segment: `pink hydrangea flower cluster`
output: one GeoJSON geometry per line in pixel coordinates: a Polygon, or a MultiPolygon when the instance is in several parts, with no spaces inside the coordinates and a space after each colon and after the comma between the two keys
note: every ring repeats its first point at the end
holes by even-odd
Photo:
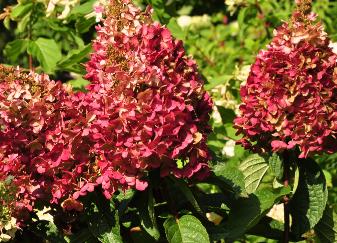
{"type": "Polygon", "coordinates": [[[33,73],[26,73],[22,70],[9,67],[0,66],[0,180],[5,180],[10,177],[17,190],[17,198],[16,207],[19,211],[32,210],[34,203],[37,199],[57,202],[62,197],[66,197],[74,188],[82,174],[80,170],[83,159],[76,156],[77,152],[73,144],[75,136],[77,123],[71,116],[77,116],[76,110],[69,101],[68,90],[61,83],[49,80],[48,75],[40,75],[33,73]]]}
{"type": "Polygon", "coordinates": [[[274,31],[274,37],[267,49],[260,52],[251,68],[250,74],[246,83],[241,88],[242,103],[240,107],[240,116],[235,119],[235,127],[243,137],[239,142],[245,147],[259,152],[272,151],[278,152],[287,149],[300,149],[299,157],[304,158],[315,152],[336,152],[337,146],[337,57],[329,46],[330,41],[321,24],[316,21],[316,15],[310,12],[310,1],[300,1],[298,8],[294,13],[290,22],[284,24],[274,31]]]}
{"type": "Polygon", "coordinates": [[[119,189],[133,188],[143,191],[147,186],[147,182],[144,178],[152,169],[160,169],[162,176],[173,175],[180,178],[203,178],[209,174],[208,166],[209,154],[206,144],[207,136],[210,131],[208,123],[212,104],[210,97],[203,89],[203,83],[197,71],[195,62],[186,56],[181,42],[174,39],[166,27],[152,21],[149,8],[144,14],[128,0],[112,0],[106,12],[106,18],[102,26],[97,27],[98,36],[94,43],[94,51],[87,65],[87,78],[93,82],[85,93],[72,93],[70,88],[52,80],[46,75],[40,75],[32,72],[26,73],[22,70],[0,66],[0,181],[11,177],[17,190],[16,217],[23,219],[34,207],[37,201],[59,204],[66,210],[82,210],[81,203],[77,199],[100,186],[106,198],[111,198],[112,194],[119,189]]]}
{"type": "Polygon", "coordinates": [[[206,144],[207,136],[210,130],[208,123],[212,104],[208,93],[204,91],[202,81],[197,71],[195,62],[191,59],[186,57],[182,42],[174,39],[169,30],[158,23],[152,21],[150,8],[143,13],[128,0],[112,0],[106,14],[106,18],[102,26],[97,27],[98,35],[94,43],[94,52],[87,66],[87,78],[92,81],[90,91],[102,96],[105,107],[104,113],[98,117],[104,117],[107,129],[111,134],[108,138],[108,143],[103,143],[101,148],[108,147],[104,150],[105,157],[103,175],[105,170],[114,170],[117,166],[121,172],[134,172],[160,168],[162,176],[172,174],[178,177],[190,178],[194,175],[201,178],[208,174],[209,153],[206,144]],[[185,165],[180,168],[177,163],[178,159],[185,165]]]}

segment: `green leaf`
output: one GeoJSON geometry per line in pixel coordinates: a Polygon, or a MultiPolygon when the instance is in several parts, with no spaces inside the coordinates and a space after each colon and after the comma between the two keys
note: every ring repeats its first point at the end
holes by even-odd
{"type": "Polygon", "coordinates": [[[17,27],[16,29],[17,33],[21,33],[25,32],[25,31],[27,27],[27,26],[31,20],[31,13],[26,14],[19,22],[18,21],[17,27]]]}
{"type": "Polygon", "coordinates": [[[91,27],[96,23],[94,18],[87,19],[83,17],[76,19],[76,22],[75,26],[77,31],[82,34],[88,32],[91,27]]]}
{"type": "Polygon", "coordinates": [[[202,210],[194,196],[190,188],[189,188],[184,180],[178,179],[172,177],[170,178],[174,180],[173,181],[176,187],[181,191],[182,195],[183,196],[188,200],[196,211],[200,216],[205,217],[205,213],[202,210]]]}
{"type": "Polygon", "coordinates": [[[114,217],[113,221],[108,220],[108,218],[100,213],[94,213],[90,215],[89,222],[89,229],[92,235],[93,235],[98,238],[100,242],[105,243],[121,243],[123,242],[122,238],[120,234],[120,228],[119,224],[118,211],[116,210],[112,212],[108,212],[114,216],[114,217]]]}
{"type": "Polygon", "coordinates": [[[228,123],[232,124],[234,119],[236,116],[234,110],[230,109],[227,109],[221,106],[216,106],[221,116],[222,122],[224,124],[228,123]]]}
{"type": "Polygon", "coordinates": [[[255,192],[259,185],[263,177],[267,171],[269,167],[268,163],[267,163],[265,158],[257,154],[255,154],[248,157],[240,164],[239,169],[243,172],[245,180],[245,188],[247,193],[251,193],[255,192]]]}
{"type": "Polygon", "coordinates": [[[273,153],[271,157],[270,157],[268,161],[269,163],[270,168],[273,173],[278,180],[282,180],[283,176],[283,162],[279,155],[275,153],[273,153]]]}
{"type": "Polygon", "coordinates": [[[4,26],[7,30],[10,30],[10,18],[8,15],[4,20],[3,22],[4,26]]]}
{"type": "Polygon", "coordinates": [[[332,243],[337,242],[337,214],[327,205],[324,211],[323,216],[316,226],[315,227],[315,232],[319,240],[323,243],[332,243]]]}
{"type": "Polygon", "coordinates": [[[28,42],[28,40],[22,39],[18,39],[8,43],[7,44],[4,50],[4,53],[11,62],[16,62],[19,56],[19,55],[27,50],[28,42]]]}
{"type": "Polygon", "coordinates": [[[115,233],[116,232],[109,232],[105,233],[98,237],[99,241],[103,243],[123,243],[122,239],[120,235],[115,233]]]}
{"type": "Polygon", "coordinates": [[[61,51],[55,40],[51,39],[41,38],[39,38],[35,41],[30,41],[28,47],[28,53],[32,55],[34,57],[32,58],[37,58],[42,67],[44,72],[49,73],[53,72],[55,69],[57,63],[62,57],[61,51]]]}
{"type": "Polygon", "coordinates": [[[186,33],[184,33],[184,32],[178,24],[176,18],[171,18],[169,21],[168,25],[167,23],[167,28],[171,31],[172,35],[177,39],[184,41],[186,37],[186,33]]]}
{"type": "Polygon", "coordinates": [[[212,230],[212,240],[228,239],[232,240],[236,239],[242,235],[248,230],[254,226],[259,222],[262,217],[264,217],[273,206],[276,203],[285,195],[289,194],[291,188],[287,187],[283,187],[285,188],[270,190],[266,189],[262,189],[250,194],[248,198],[242,197],[232,203],[232,207],[230,211],[228,220],[223,224],[213,229],[212,230]]]}
{"type": "Polygon", "coordinates": [[[160,237],[160,233],[157,226],[156,218],[154,208],[154,200],[151,187],[147,191],[147,193],[143,193],[143,197],[140,210],[140,214],[141,224],[148,234],[152,236],[154,239],[158,240],[160,237]]]}
{"type": "Polygon", "coordinates": [[[210,242],[208,234],[205,228],[197,218],[191,215],[183,215],[180,219],[176,219],[172,217],[168,218],[164,223],[164,226],[167,239],[169,243],[196,243],[194,242],[203,243],[208,243],[210,242]]]}
{"type": "Polygon", "coordinates": [[[58,68],[67,70],[67,68],[71,68],[74,64],[78,64],[84,61],[85,58],[88,57],[88,56],[92,49],[90,44],[87,45],[82,47],[82,48],[75,50],[70,51],[68,55],[64,58],[57,64],[58,68]]]}
{"type": "Polygon", "coordinates": [[[217,177],[218,178],[231,187],[232,191],[236,193],[237,195],[245,191],[245,185],[244,176],[242,172],[236,167],[232,167],[227,165],[223,163],[218,165],[214,167],[214,172],[217,177]]]}
{"type": "Polygon", "coordinates": [[[78,91],[85,91],[85,87],[90,83],[89,81],[82,78],[77,78],[79,79],[76,79],[68,81],[68,85],[69,84],[72,86],[73,90],[78,91]]]}
{"type": "Polygon", "coordinates": [[[12,19],[16,19],[21,17],[25,15],[30,11],[32,10],[34,4],[31,2],[29,2],[25,4],[19,4],[14,7],[11,12],[11,17],[12,19]]]}
{"type": "Polygon", "coordinates": [[[290,203],[290,209],[293,221],[292,226],[292,231],[295,235],[300,236],[314,227],[318,222],[322,218],[325,207],[327,201],[328,193],[326,185],[325,177],[323,172],[319,166],[314,160],[310,159],[304,159],[299,162],[299,182],[298,187],[290,203]]]}
{"type": "Polygon", "coordinates": [[[77,14],[81,15],[85,15],[90,13],[94,11],[94,10],[93,6],[96,1],[97,0],[91,0],[83,4],[75,6],[71,11],[70,15],[77,14]]]}

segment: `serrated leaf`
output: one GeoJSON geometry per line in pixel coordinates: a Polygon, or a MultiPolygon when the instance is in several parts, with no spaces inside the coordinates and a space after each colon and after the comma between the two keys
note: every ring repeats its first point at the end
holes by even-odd
{"type": "Polygon", "coordinates": [[[154,199],[152,194],[152,190],[149,188],[147,191],[147,193],[143,193],[143,198],[141,204],[142,205],[140,209],[139,216],[140,214],[141,223],[142,227],[146,230],[147,233],[157,240],[160,238],[160,233],[157,226],[156,218],[154,208],[154,199]]]}
{"type": "Polygon", "coordinates": [[[285,195],[289,194],[291,188],[287,187],[284,187],[280,189],[276,189],[272,191],[267,189],[263,189],[259,190],[254,193],[250,194],[248,198],[242,197],[233,202],[230,211],[229,218],[224,224],[212,229],[212,240],[218,240],[225,239],[232,240],[236,239],[244,234],[248,230],[257,224],[262,217],[264,217],[273,206],[276,203],[285,195]]]}
{"type": "Polygon", "coordinates": [[[325,207],[327,201],[328,193],[326,185],[325,177],[323,172],[319,166],[314,160],[310,159],[304,159],[299,162],[299,182],[298,187],[290,203],[290,209],[293,221],[292,226],[292,231],[295,235],[300,236],[314,227],[318,222],[322,218],[325,207]]]}
{"type": "Polygon", "coordinates": [[[122,239],[120,235],[115,233],[116,232],[109,232],[105,233],[98,237],[99,241],[103,243],[123,243],[122,239]]]}
{"type": "Polygon", "coordinates": [[[315,227],[315,232],[319,240],[323,243],[332,243],[337,242],[337,215],[333,210],[333,209],[328,206],[327,205],[324,211],[323,216],[316,226],[315,227]]]}
{"type": "Polygon", "coordinates": [[[243,172],[245,181],[245,188],[247,193],[252,193],[256,191],[263,177],[267,171],[269,167],[268,163],[267,163],[265,158],[259,155],[255,154],[248,157],[240,164],[239,169],[243,172]]]}
{"type": "Polygon", "coordinates": [[[19,55],[27,50],[28,42],[28,40],[22,39],[18,39],[8,43],[7,44],[4,50],[4,53],[8,59],[14,62],[18,59],[19,55]]]}
{"type": "Polygon", "coordinates": [[[44,72],[49,73],[53,72],[55,69],[57,63],[62,57],[61,51],[57,43],[53,39],[39,38],[35,41],[30,41],[29,45],[28,46],[28,53],[32,55],[33,57],[37,58],[42,67],[44,72]]]}
{"type": "Polygon", "coordinates": [[[270,158],[269,156],[268,162],[271,170],[277,179],[280,180],[283,178],[283,162],[279,155],[275,153],[274,152],[270,158]]]}
{"type": "Polygon", "coordinates": [[[205,228],[197,218],[191,215],[183,215],[180,219],[176,219],[172,217],[168,218],[164,223],[164,226],[167,239],[169,243],[196,243],[194,242],[203,243],[208,243],[210,242],[208,234],[205,228]]]}

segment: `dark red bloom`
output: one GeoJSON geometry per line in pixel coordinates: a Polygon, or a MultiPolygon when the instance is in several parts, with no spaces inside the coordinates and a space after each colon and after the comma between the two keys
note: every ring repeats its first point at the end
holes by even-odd
{"type": "Polygon", "coordinates": [[[87,78],[92,81],[90,92],[102,97],[96,101],[101,103],[104,110],[97,117],[94,123],[100,132],[96,133],[100,142],[97,146],[98,152],[104,155],[98,165],[102,174],[99,180],[104,189],[109,187],[103,183],[109,183],[109,178],[119,177],[126,174],[130,176],[128,183],[139,189],[146,187],[145,183],[132,178],[140,173],[156,168],[160,168],[163,176],[173,174],[178,177],[190,177],[195,174],[201,177],[207,176],[209,155],[206,143],[207,136],[210,130],[208,122],[212,104],[209,95],[203,90],[203,83],[197,71],[195,62],[191,59],[186,57],[182,42],[174,39],[169,30],[151,19],[150,9],[143,13],[128,0],[115,0],[110,3],[103,26],[97,27],[98,36],[94,44],[95,51],[87,65],[87,78]],[[182,168],[178,168],[176,160],[182,160],[186,165],[182,168]]]}
{"type": "Polygon", "coordinates": [[[243,103],[240,107],[240,116],[235,119],[235,126],[243,137],[239,142],[245,147],[261,152],[266,151],[281,151],[285,149],[299,148],[301,158],[305,157],[314,152],[336,152],[337,148],[336,138],[337,134],[337,72],[336,65],[337,57],[329,46],[330,41],[321,24],[316,21],[316,16],[308,10],[308,5],[301,3],[298,9],[294,13],[290,23],[285,23],[274,32],[274,37],[267,49],[260,52],[251,68],[251,71],[246,84],[241,87],[241,94],[243,103]]]}

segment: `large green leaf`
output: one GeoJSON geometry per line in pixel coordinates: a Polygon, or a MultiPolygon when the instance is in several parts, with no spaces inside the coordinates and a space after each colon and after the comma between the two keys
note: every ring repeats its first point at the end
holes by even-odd
{"type": "Polygon", "coordinates": [[[269,166],[265,158],[257,154],[255,154],[248,157],[240,164],[239,169],[243,172],[245,180],[245,188],[247,193],[251,193],[255,192],[259,185],[263,177],[267,171],[269,167],[269,166]]]}
{"type": "Polygon", "coordinates": [[[254,193],[250,194],[249,197],[242,197],[235,201],[232,205],[228,220],[224,224],[220,225],[212,230],[212,239],[215,240],[227,239],[232,240],[236,239],[241,236],[251,228],[257,224],[261,218],[265,216],[268,212],[279,199],[290,192],[290,188],[286,187],[278,189],[271,191],[267,189],[263,189],[259,190],[254,193]]]}
{"type": "Polygon", "coordinates": [[[29,45],[28,46],[28,52],[34,57],[32,58],[37,58],[42,67],[44,72],[49,73],[53,72],[55,69],[57,63],[62,57],[61,51],[57,43],[53,39],[39,38],[35,41],[30,41],[29,45]]]}
{"type": "Polygon", "coordinates": [[[214,167],[214,172],[218,179],[219,179],[225,183],[226,185],[230,187],[230,191],[231,191],[238,195],[243,192],[245,191],[245,185],[244,176],[242,172],[237,167],[231,166],[226,165],[228,164],[223,163],[219,164],[214,167]]]}
{"type": "Polygon", "coordinates": [[[169,243],[196,243],[194,242],[203,243],[208,243],[210,242],[208,234],[205,228],[197,218],[191,215],[183,215],[180,219],[176,219],[172,217],[168,218],[164,223],[164,226],[167,239],[169,243]]]}
{"type": "Polygon", "coordinates": [[[337,214],[327,205],[324,211],[323,216],[316,226],[315,227],[315,231],[318,238],[322,243],[332,243],[337,242],[337,214]]]}
{"type": "Polygon", "coordinates": [[[310,159],[300,160],[299,167],[299,182],[298,187],[290,203],[290,207],[292,218],[292,231],[295,235],[300,236],[304,233],[313,228],[318,222],[322,218],[325,207],[327,200],[328,193],[326,185],[325,177],[323,172],[319,166],[314,160],[310,159]]]}
{"type": "Polygon", "coordinates": [[[4,50],[4,54],[5,54],[7,58],[13,62],[17,61],[19,55],[27,50],[28,40],[24,39],[18,39],[8,43],[7,44],[4,50]]]}
{"type": "Polygon", "coordinates": [[[152,236],[154,239],[158,240],[160,237],[160,233],[157,226],[156,218],[154,208],[154,200],[151,187],[146,192],[148,193],[143,193],[143,197],[141,203],[140,214],[141,224],[148,234],[152,236]]]}

